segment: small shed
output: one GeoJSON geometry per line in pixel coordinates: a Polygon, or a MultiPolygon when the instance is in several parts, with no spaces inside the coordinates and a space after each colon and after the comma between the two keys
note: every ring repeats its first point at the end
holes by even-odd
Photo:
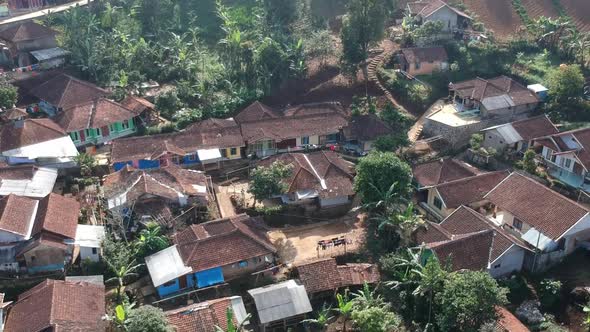
{"type": "Polygon", "coordinates": [[[268,328],[283,327],[285,331],[288,325],[293,325],[300,322],[300,318],[306,314],[312,311],[312,308],[304,286],[297,284],[295,279],[263,287],[247,290],[254,300],[262,330],[263,332],[268,328]]]}
{"type": "Polygon", "coordinates": [[[105,231],[104,226],[87,225],[79,224],[76,231],[75,245],[80,247],[80,259],[83,261],[88,259],[94,262],[98,262],[100,258],[102,242],[105,237],[105,231]]]}
{"type": "Polygon", "coordinates": [[[163,288],[172,288],[165,291],[175,291],[180,290],[177,279],[187,274],[192,272],[192,269],[184,264],[176,245],[174,245],[145,258],[146,265],[148,269],[153,284],[158,290],[161,297],[163,293],[163,288]]]}
{"type": "Polygon", "coordinates": [[[549,89],[544,86],[540,84],[533,84],[527,86],[527,89],[534,93],[539,99],[539,100],[544,101],[547,99],[549,89]]]}

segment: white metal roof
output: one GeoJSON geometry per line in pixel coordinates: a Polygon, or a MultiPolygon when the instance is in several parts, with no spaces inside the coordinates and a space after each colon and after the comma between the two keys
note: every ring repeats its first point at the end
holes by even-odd
{"type": "Polygon", "coordinates": [[[75,240],[75,244],[82,247],[95,248],[100,248],[101,244],[105,237],[105,231],[104,226],[86,225],[78,224],[77,227],[75,240]]]}
{"type": "Polygon", "coordinates": [[[203,149],[197,151],[197,154],[201,162],[210,161],[221,159],[221,154],[219,149],[203,149]]]}
{"type": "Polygon", "coordinates": [[[189,267],[185,266],[176,246],[174,245],[145,258],[146,265],[155,288],[165,283],[191,272],[193,270],[189,267]]]}
{"type": "Polygon", "coordinates": [[[5,196],[11,194],[35,198],[40,198],[45,196],[52,192],[54,186],[58,175],[57,169],[44,167],[36,169],[31,179],[20,179],[16,180],[6,179],[0,181],[0,196],[5,196]]]}
{"type": "Polygon", "coordinates": [[[57,47],[53,48],[46,49],[40,50],[32,51],[29,53],[39,61],[43,61],[57,58],[66,56],[69,52],[61,48],[57,47]]]}
{"type": "Polygon", "coordinates": [[[15,149],[2,152],[3,155],[7,157],[16,157],[32,159],[41,158],[50,158],[73,157],[78,156],[78,151],[74,144],[69,136],[64,136],[59,138],[35,144],[21,147],[15,149]]]}
{"type": "Polygon", "coordinates": [[[85,282],[93,284],[102,285],[104,285],[104,280],[103,275],[92,275],[90,276],[66,276],[65,279],[66,281],[79,282],[85,282]]]}
{"type": "Polygon", "coordinates": [[[508,125],[498,127],[497,130],[503,138],[506,144],[513,144],[517,142],[524,140],[511,124],[506,124],[508,125]]]}
{"type": "Polygon", "coordinates": [[[254,289],[248,290],[248,292],[254,299],[260,321],[263,324],[280,320],[306,313],[311,312],[312,308],[304,286],[298,284],[293,280],[289,280],[284,282],[254,289]]]}
{"type": "Polygon", "coordinates": [[[526,242],[537,248],[542,251],[547,249],[549,250],[553,249],[556,245],[554,241],[535,229],[536,228],[530,228],[526,233],[522,235],[522,239],[526,242]]]}
{"type": "Polygon", "coordinates": [[[540,84],[531,84],[533,85],[528,85],[527,88],[528,89],[531,91],[532,91],[535,93],[548,91],[548,88],[540,84]]]}

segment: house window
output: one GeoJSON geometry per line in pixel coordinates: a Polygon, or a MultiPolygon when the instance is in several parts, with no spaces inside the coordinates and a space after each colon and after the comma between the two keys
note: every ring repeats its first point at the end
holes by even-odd
{"type": "Polygon", "coordinates": [[[109,124],[109,131],[112,132],[116,132],[116,125],[114,124],[109,124]]]}
{"type": "Polygon", "coordinates": [[[571,159],[565,159],[565,163],[564,164],[565,168],[568,168],[569,169],[571,165],[571,159]]]}
{"type": "Polygon", "coordinates": [[[232,156],[237,154],[237,148],[233,147],[235,148],[230,148],[230,155],[232,155],[232,156]]]}
{"type": "Polygon", "coordinates": [[[164,287],[168,287],[172,286],[176,284],[176,280],[172,280],[172,281],[167,282],[161,285],[164,287]]]}
{"type": "Polygon", "coordinates": [[[97,248],[92,248],[92,254],[95,255],[98,253],[97,248]]]}
{"type": "Polygon", "coordinates": [[[79,136],[78,132],[73,132],[71,133],[70,134],[70,135],[72,139],[72,140],[77,141],[79,140],[79,136]]]}
{"type": "Polygon", "coordinates": [[[191,154],[187,156],[189,162],[190,161],[196,161],[197,159],[197,158],[196,154],[191,154]]]}
{"type": "Polygon", "coordinates": [[[128,129],[129,127],[129,120],[124,120],[122,123],[122,128],[124,129],[128,129]]]}
{"type": "Polygon", "coordinates": [[[443,206],[442,200],[438,197],[435,197],[434,200],[433,205],[434,203],[434,205],[437,209],[442,210],[442,206],[443,206]]]}
{"type": "Polygon", "coordinates": [[[415,68],[416,70],[420,69],[420,63],[418,62],[415,63],[415,68]]]}
{"type": "Polygon", "coordinates": [[[302,137],[301,140],[302,145],[309,145],[309,136],[304,136],[306,137],[302,137]]]}
{"type": "Polygon", "coordinates": [[[172,156],[171,161],[172,159],[172,162],[176,164],[180,164],[180,160],[178,156],[172,156]]]}
{"type": "Polygon", "coordinates": [[[91,130],[89,129],[85,129],[85,135],[86,137],[90,137],[92,136],[91,134],[91,130]]]}
{"type": "Polygon", "coordinates": [[[513,227],[518,230],[522,230],[523,223],[521,223],[523,222],[517,219],[514,219],[513,223],[513,227]]]}
{"type": "Polygon", "coordinates": [[[97,136],[101,136],[101,130],[100,128],[96,128],[95,130],[94,128],[96,135],[97,136]]]}

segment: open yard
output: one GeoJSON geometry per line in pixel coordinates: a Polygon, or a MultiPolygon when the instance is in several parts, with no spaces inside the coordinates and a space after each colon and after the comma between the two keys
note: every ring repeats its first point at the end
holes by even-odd
{"type": "Polygon", "coordinates": [[[284,263],[299,263],[305,261],[323,257],[333,257],[343,255],[350,252],[356,252],[362,245],[365,238],[365,233],[364,216],[356,213],[351,213],[333,221],[317,223],[281,229],[275,229],[269,232],[269,236],[271,240],[277,248],[280,256],[284,263]],[[325,249],[317,245],[320,240],[329,241],[329,240],[342,237],[346,240],[346,244],[337,246],[326,246],[325,249]]]}

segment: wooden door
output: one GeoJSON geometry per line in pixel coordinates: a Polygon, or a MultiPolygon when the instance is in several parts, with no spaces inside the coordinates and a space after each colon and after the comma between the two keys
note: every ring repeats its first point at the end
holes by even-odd
{"type": "Polygon", "coordinates": [[[180,289],[184,289],[187,288],[187,279],[185,278],[189,277],[186,275],[185,276],[181,276],[179,279],[179,287],[180,289]]]}

